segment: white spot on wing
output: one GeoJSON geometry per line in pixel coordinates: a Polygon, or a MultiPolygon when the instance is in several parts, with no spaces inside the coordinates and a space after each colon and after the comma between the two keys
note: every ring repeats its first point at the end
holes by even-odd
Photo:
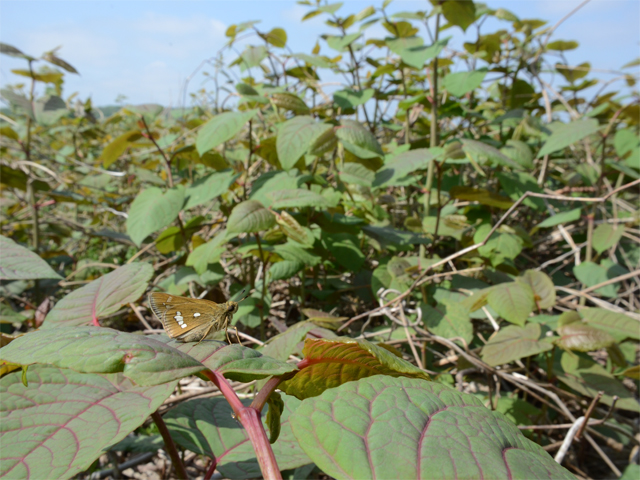
{"type": "Polygon", "coordinates": [[[185,328],[188,326],[185,324],[181,324],[181,328],[185,328]]]}
{"type": "Polygon", "coordinates": [[[179,311],[177,312],[176,313],[177,316],[181,316],[181,312],[179,311]]]}
{"type": "Polygon", "coordinates": [[[193,314],[194,317],[198,317],[202,314],[196,312],[196,313],[193,314]]]}
{"type": "Polygon", "coordinates": [[[179,323],[182,323],[183,322],[183,318],[182,316],[177,315],[173,318],[179,323]]]}

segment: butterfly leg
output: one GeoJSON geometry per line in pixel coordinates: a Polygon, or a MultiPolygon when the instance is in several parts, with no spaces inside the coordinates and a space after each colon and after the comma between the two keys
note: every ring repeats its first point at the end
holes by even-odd
{"type": "Polygon", "coordinates": [[[231,345],[231,343],[232,343],[228,334],[228,328],[226,328],[225,331],[226,337],[228,341],[229,345],[231,345]]]}
{"type": "Polygon", "coordinates": [[[234,325],[234,328],[236,332],[236,336],[239,344],[242,345],[238,331],[237,326],[234,325]]]}
{"type": "Polygon", "coordinates": [[[214,325],[214,323],[211,323],[211,324],[207,329],[204,334],[196,344],[197,345],[200,343],[207,337],[214,325]]]}

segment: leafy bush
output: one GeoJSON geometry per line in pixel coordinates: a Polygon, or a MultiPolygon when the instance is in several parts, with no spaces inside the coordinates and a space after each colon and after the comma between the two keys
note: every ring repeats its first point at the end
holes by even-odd
{"type": "Polygon", "coordinates": [[[581,476],[633,475],[637,454],[640,251],[638,203],[640,176],[639,103],[633,75],[622,75],[632,94],[602,90],[592,95],[589,63],[570,67],[562,54],[577,43],[552,39],[553,27],[472,1],[434,0],[428,11],[387,14],[388,1],[354,15],[340,16],[340,4],[311,4],[305,20],[322,14],[331,30],[309,54],[292,52],[284,29],[260,30],[255,21],[234,25],[227,30],[228,49],[253,39],[230,65],[215,64],[215,91],[193,95],[195,107],[171,111],[157,105],[127,106],[107,117],[90,103],[61,97],[64,75],[78,72],[53,51],[36,58],[2,43],[0,53],[25,59],[27,69],[14,71],[30,82],[1,91],[10,109],[2,115],[2,165],[1,307],[2,475],[11,478],[67,478],[99,472],[109,461],[117,471],[149,460],[164,444],[177,478],[218,473],[229,478],[331,476],[337,478],[573,478],[563,464],[581,476]],[[146,304],[146,293],[155,290],[223,303],[249,285],[251,292],[234,317],[244,344],[225,344],[223,331],[197,345],[167,338],[146,304]],[[459,52],[449,47],[450,37],[477,25],[478,39],[459,52]],[[505,29],[481,35],[482,23],[491,16],[502,21],[505,29]],[[389,33],[385,38],[364,38],[365,30],[378,23],[389,33]],[[436,25],[428,41],[418,35],[417,25],[436,25]],[[345,83],[331,91],[321,78],[340,78],[345,83]],[[232,92],[221,80],[243,75],[232,92]],[[583,447],[565,454],[575,436],[583,447]]]}

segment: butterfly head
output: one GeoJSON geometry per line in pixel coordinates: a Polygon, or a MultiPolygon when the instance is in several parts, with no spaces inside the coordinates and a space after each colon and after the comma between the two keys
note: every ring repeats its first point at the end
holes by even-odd
{"type": "Polygon", "coordinates": [[[237,312],[238,308],[238,303],[233,301],[228,301],[226,305],[227,305],[226,310],[228,314],[233,314],[237,312]]]}

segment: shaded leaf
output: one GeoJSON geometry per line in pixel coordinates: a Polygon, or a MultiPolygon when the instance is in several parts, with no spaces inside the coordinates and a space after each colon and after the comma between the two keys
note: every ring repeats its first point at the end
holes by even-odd
{"type": "Polygon", "coordinates": [[[304,114],[309,112],[309,108],[303,100],[298,96],[292,93],[286,92],[277,92],[272,95],[271,98],[273,102],[277,107],[292,111],[297,114],[304,114]]]}
{"type": "Polygon", "coordinates": [[[69,326],[89,325],[92,321],[116,312],[121,306],[138,300],[145,291],[148,283],[153,274],[153,268],[148,263],[131,263],[123,266],[109,273],[74,291],[62,298],[47,315],[41,329],[61,328],[62,325],[69,326]]]}
{"type": "Polygon", "coordinates": [[[450,193],[451,197],[466,201],[476,201],[481,204],[496,207],[503,209],[508,209],[514,203],[508,198],[503,196],[489,191],[485,189],[465,186],[455,186],[451,188],[450,193]]]}
{"type": "Polygon", "coordinates": [[[554,283],[550,277],[544,273],[540,271],[529,269],[522,276],[517,278],[517,281],[525,283],[530,287],[534,294],[534,299],[538,309],[546,309],[551,308],[555,305],[556,299],[556,295],[554,283]]]}
{"type": "Polygon", "coordinates": [[[496,285],[491,289],[487,297],[488,304],[498,313],[498,315],[508,321],[517,325],[524,325],[527,319],[536,306],[534,300],[534,293],[529,285],[519,282],[509,282],[496,285]]]}
{"type": "Polygon", "coordinates": [[[358,91],[350,89],[344,89],[346,90],[335,91],[333,95],[334,102],[341,108],[346,109],[351,109],[364,104],[373,97],[374,91],[373,89],[367,89],[358,91]]]}
{"type": "Polygon", "coordinates": [[[344,182],[366,187],[371,187],[375,177],[375,172],[358,163],[343,163],[339,175],[341,180],[344,182]]]}
{"type": "Polygon", "coordinates": [[[373,184],[374,187],[384,187],[397,185],[399,180],[411,173],[420,170],[427,169],[429,164],[433,159],[433,155],[428,149],[424,148],[400,153],[384,164],[383,169],[377,170],[373,184]]]}
{"type": "Polygon", "coordinates": [[[467,346],[473,340],[473,326],[469,314],[469,310],[462,304],[449,301],[444,303],[439,303],[434,307],[425,304],[421,304],[424,324],[428,330],[439,336],[449,339],[462,338],[467,346]]]}
{"type": "Polygon", "coordinates": [[[194,182],[191,187],[188,187],[185,192],[186,202],[184,209],[187,210],[194,207],[208,202],[229,190],[229,186],[240,176],[230,169],[220,171],[209,174],[205,177],[194,182]]]}
{"type": "Polygon", "coordinates": [[[267,401],[268,405],[268,409],[266,417],[266,423],[269,429],[270,435],[269,440],[270,444],[274,444],[277,440],[280,434],[281,428],[281,416],[285,406],[280,393],[274,391],[269,397],[267,401]]]}
{"type": "Polygon", "coordinates": [[[548,138],[542,148],[538,153],[537,158],[553,153],[569,146],[598,131],[599,125],[597,119],[583,119],[581,120],[575,120],[569,123],[561,125],[553,131],[552,135],[548,138]]]}
{"type": "Polygon", "coordinates": [[[500,149],[500,152],[513,160],[525,169],[534,169],[533,154],[530,148],[525,142],[518,140],[508,139],[505,146],[500,149]]]}
{"type": "Polygon", "coordinates": [[[123,154],[132,143],[142,138],[141,132],[138,130],[132,130],[120,135],[111,141],[103,150],[98,160],[100,161],[105,169],[108,169],[111,165],[117,161],[119,157],[123,154]]]}
{"type": "Polygon", "coordinates": [[[518,163],[502,153],[497,148],[482,142],[466,138],[461,140],[463,145],[463,149],[466,155],[471,157],[479,164],[484,164],[488,161],[498,165],[508,166],[517,170],[522,168],[518,163]]]}
{"type": "Polygon", "coordinates": [[[510,326],[503,328],[494,336],[487,343],[482,350],[482,359],[491,366],[496,366],[509,363],[516,360],[541,353],[552,349],[553,345],[549,342],[543,340],[540,324],[534,323],[528,323],[525,327],[514,326],[510,326]]]}
{"type": "Polygon", "coordinates": [[[9,374],[0,379],[0,394],[2,398],[2,449],[0,463],[0,476],[7,478],[41,479],[52,478],[71,478],[85,470],[104,453],[104,449],[121,440],[132,431],[140,426],[173,392],[176,382],[150,387],[138,387],[118,374],[107,375],[85,374],[59,368],[35,366],[29,369],[27,376],[29,388],[23,386],[20,372],[9,374]]]}
{"type": "Polygon", "coordinates": [[[336,129],[336,135],[343,145],[345,149],[357,157],[363,159],[382,157],[384,154],[375,136],[360,123],[353,120],[343,119],[340,126],[336,129]]]}
{"type": "Polygon", "coordinates": [[[640,340],[640,322],[622,313],[613,312],[599,308],[584,308],[579,312],[585,322],[604,331],[609,333],[620,341],[626,338],[631,338],[636,340],[640,340]]]}
{"type": "Polygon", "coordinates": [[[289,395],[302,399],[319,395],[325,390],[334,388],[346,382],[350,382],[374,375],[404,376],[428,380],[429,376],[417,367],[399,358],[385,349],[365,340],[359,340],[343,337],[329,340],[325,339],[312,340],[307,338],[303,351],[304,360],[298,364],[300,371],[291,379],[280,384],[280,389],[289,395]]]}
{"type": "Polygon", "coordinates": [[[476,15],[476,9],[473,1],[459,0],[447,0],[441,4],[442,13],[448,22],[453,25],[459,26],[464,31],[475,21],[476,15]]]}
{"type": "Polygon", "coordinates": [[[500,414],[487,409],[479,398],[459,392],[439,383],[407,378],[391,378],[381,374],[327,390],[320,396],[303,402],[290,420],[294,434],[304,450],[323,472],[334,478],[355,478],[360,479],[381,478],[515,478],[522,479],[539,478],[572,479],[573,475],[559,465],[538,445],[524,437],[513,423],[500,414]]]}
{"type": "Polygon", "coordinates": [[[16,280],[39,279],[62,279],[49,265],[35,253],[16,243],[11,239],[0,235],[0,280],[16,280]]]}
{"type": "Polygon", "coordinates": [[[604,223],[597,226],[593,232],[592,244],[594,249],[600,254],[617,244],[621,238],[624,232],[624,225],[616,225],[604,223]]]}

